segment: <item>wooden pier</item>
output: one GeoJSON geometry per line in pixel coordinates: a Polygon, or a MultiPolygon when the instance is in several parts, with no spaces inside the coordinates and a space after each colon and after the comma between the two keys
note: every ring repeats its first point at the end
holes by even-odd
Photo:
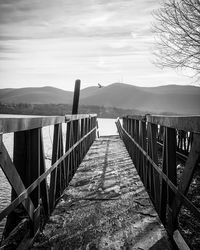
{"type": "Polygon", "coordinates": [[[118,136],[112,137],[101,137],[94,142],[87,155],[77,171],[69,186],[64,192],[62,197],[46,225],[42,233],[34,245],[33,249],[70,249],[68,250],[80,249],[171,249],[166,232],[160,221],[158,216],[142,183],[139,176],[123,143],[118,136]]]}
{"type": "Polygon", "coordinates": [[[175,249],[188,250],[188,244],[192,249],[199,250],[200,240],[200,201],[198,185],[200,185],[199,171],[200,149],[200,116],[190,116],[186,117],[174,116],[135,115],[122,117],[122,122],[118,119],[116,123],[120,137],[103,137],[96,140],[97,130],[97,117],[94,113],[85,115],[68,115],[56,117],[32,116],[0,116],[0,165],[12,188],[10,204],[0,212],[0,221],[7,219],[0,245],[0,249],[27,249],[31,247],[38,249],[150,249],[171,249],[167,236],[175,249]],[[52,146],[51,165],[47,170],[45,162],[42,127],[54,125],[54,132],[52,146]],[[3,141],[3,134],[14,132],[13,160],[9,155],[3,141]],[[65,123],[66,133],[62,133],[63,123],[65,123]],[[180,169],[179,158],[184,162],[180,169]]]}

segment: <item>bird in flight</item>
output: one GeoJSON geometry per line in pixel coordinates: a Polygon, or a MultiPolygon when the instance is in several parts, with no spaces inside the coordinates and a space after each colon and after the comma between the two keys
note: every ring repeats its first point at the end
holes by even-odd
{"type": "Polygon", "coordinates": [[[98,88],[102,88],[103,87],[99,82],[98,84],[98,88]]]}

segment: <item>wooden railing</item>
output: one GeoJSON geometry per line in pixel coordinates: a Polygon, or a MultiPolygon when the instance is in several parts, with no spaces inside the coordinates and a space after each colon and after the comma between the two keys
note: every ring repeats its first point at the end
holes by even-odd
{"type": "Polygon", "coordinates": [[[56,117],[20,116],[0,116],[0,165],[4,173],[12,188],[11,202],[4,210],[0,212],[0,221],[7,217],[0,248],[17,249],[27,249],[32,243],[35,237],[48,218],[62,194],[64,190],[68,185],[82,160],[96,137],[96,115],[69,115],[56,117]],[[45,160],[42,131],[42,127],[50,125],[54,125],[53,145],[51,161],[51,165],[48,170],[45,166],[45,160]],[[14,138],[13,161],[12,161],[4,144],[2,138],[4,133],[9,133],[14,131],[14,138]],[[62,131],[62,123],[66,123],[66,137],[62,131]],[[65,151],[64,153],[63,138],[65,138],[65,151]],[[47,180],[50,176],[50,183],[48,184],[47,180]]]}
{"type": "Polygon", "coordinates": [[[196,202],[192,202],[188,196],[188,191],[191,184],[194,173],[199,167],[200,151],[200,116],[183,117],[169,116],[158,116],[148,115],[144,116],[136,115],[131,116],[125,116],[122,118],[123,122],[123,127],[118,119],[116,123],[121,138],[122,138],[149,195],[156,209],[161,220],[172,239],[174,239],[177,245],[182,245],[180,249],[184,249],[185,242],[180,233],[180,228],[179,221],[181,208],[184,206],[194,219],[193,220],[198,222],[200,227],[200,201],[197,196],[196,202]],[[181,154],[186,161],[180,175],[180,170],[177,166],[178,162],[178,158],[181,154]]]}

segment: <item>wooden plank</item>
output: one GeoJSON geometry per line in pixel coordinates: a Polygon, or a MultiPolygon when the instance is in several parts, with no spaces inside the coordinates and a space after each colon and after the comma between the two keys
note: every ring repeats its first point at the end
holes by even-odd
{"type": "Polygon", "coordinates": [[[55,116],[40,116],[10,115],[4,115],[0,114],[0,132],[5,133],[6,133],[29,130],[57,124],[62,123],[64,123],[71,120],[76,120],[88,117],[95,117],[98,115],[94,114],[81,114],[75,115],[55,116]]]}

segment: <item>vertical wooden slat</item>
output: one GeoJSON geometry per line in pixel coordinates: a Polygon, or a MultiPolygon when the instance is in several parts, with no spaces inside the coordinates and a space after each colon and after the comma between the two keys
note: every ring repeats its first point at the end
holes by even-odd
{"type": "MultiPolygon", "coordinates": [[[[159,212],[160,218],[164,226],[165,224],[166,226],[166,215],[167,197],[167,184],[161,178],[160,187],[160,207],[159,212]]],[[[167,146],[166,131],[166,127],[164,130],[163,153],[162,151],[162,172],[165,174],[167,174],[166,163],[166,154],[167,146]]]]}
{"type": "MultiPolygon", "coordinates": [[[[139,142],[139,120],[135,120],[135,139],[138,144],[139,142]]],[[[136,159],[135,160],[138,171],[139,173],[139,150],[136,146],[135,148],[136,152],[136,157],[135,155],[136,159]]]]}
{"type": "MultiPolygon", "coordinates": [[[[65,152],[67,152],[68,151],[70,147],[70,143],[71,129],[71,122],[67,122],[66,139],[65,148],[65,152]]],[[[70,180],[70,156],[71,155],[67,156],[65,162],[66,172],[66,176],[67,186],[70,180]]]]}
{"type": "MultiPolygon", "coordinates": [[[[62,179],[62,168],[63,162],[61,162],[57,167],[57,174],[56,179],[57,177],[56,184],[56,191],[55,200],[57,203],[57,201],[61,195],[62,193],[63,180],[62,179]]],[[[58,160],[62,155],[61,149],[63,149],[63,145],[61,145],[62,141],[61,143],[62,137],[62,124],[58,124],[57,137],[57,154],[55,156],[54,162],[52,162],[52,164],[58,160]]]]}
{"type": "MultiPolygon", "coordinates": [[[[73,136],[74,140],[73,144],[75,144],[78,140],[78,128],[79,128],[78,124],[78,120],[75,120],[73,123],[73,133],[74,131],[73,136]]],[[[78,148],[77,146],[74,150],[74,159],[73,174],[74,174],[78,166],[78,148]]]]}
{"type": "MultiPolygon", "coordinates": [[[[150,156],[156,165],[158,165],[158,161],[157,138],[157,132],[158,130],[157,125],[153,124],[150,125],[151,135],[151,154],[150,156]]],[[[155,207],[158,212],[159,208],[159,203],[160,183],[160,179],[159,175],[155,169],[153,167],[152,171],[153,179],[154,193],[153,198],[154,196],[154,201],[155,207]]]]}
{"type": "MultiPolygon", "coordinates": [[[[29,131],[28,132],[28,139],[27,143],[28,153],[28,163],[26,167],[27,169],[27,182],[28,180],[27,186],[28,186],[39,177],[40,171],[40,129],[34,129],[29,131]]],[[[38,186],[31,194],[30,196],[36,208],[38,206],[40,198],[39,195],[39,193],[40,191],[38,186]]]]}
{"type": "MultiPolygon", "coordinates": [[[[73,150],[70,155],[70,166],[71,170],[70,172],[71,174],[70,179],[72,179],[74,175],[75,169],[75,159],[76,161],[75,156],[75,150],[73,150]]],[[[70,147],[74,145],[75,141],[74,130],[75,126],[74,125],[74,121],[72,121],[71,131],[70,142],[70,147]]]]}
{"type": "MultiPolygon", "coordinates": [[[[152,170],[151,166],[149,162],[147,162],[147,166],[146,177],[147,183],[146,187],[147,191],[151,194],[152,188],[152,170]]],[[[147,153],[150,154],[151,154],[151,145],[150,141],[151,137],[150,124],[149,122],[147,125],[147,153]]]]}
{"type": "MultiPolygon", "coordinates": [[[[166,145],[167,143],[166,152],[166,165],[167,175],[170,181],[176,186],[177,186],[177,178],[176,159],[176,133],[175,129],[171,128],[166,128],[166,145]]],[[[176,227],[177,221],[172,221],[173,215],[172,205],[175,198],[175,196],[172,190],[171,190],[168,185],[167,190],[167,227],[168,231],[172,237],[174,231],[176,227]]]]}
{"type": "MultiPolygon", "coordinates": [[[[51,172],[50,183],[50,208],[51,212],[52,212],[55,205],[56,200],[56,196],[57,176],[57,168],[51,172]]],[[[58,157],[59,143],[59,138],[58,134],[59,128],[59,124],[55,124],[57,125],[54,125],[54,132],[53,141],[52,158],[52,164],[55,163],[58,157]]]]}
{"type": "MultiPolygon", "coordinates": [[[[147,136],[146,123],[146,121],[142,122],[142,147],[146,152],[147,150],[147,138],[146,140],[147,136]]],[[[147,173],[146,175],[147,169],[147,161],[145,156],[143,154],[143,177],[145,185],[146,188],[147,184],[147,173]]]]}
{"type": "MultiPolygon", "coordinates": [[[[84,131],[85,123],[85,119],[81,119],[81,139],[84,135],[84,131]]],[[[84,156],[84,141],[82,141],[81,144],[81,162],[84,156]]]]}
{"type": "MultiPolygon", "coordinates": [[[[49,192],[46,178],[45,180],[42,181],[40,185],[41,189],[41,193],[42,203],[44,210],[46,218],[50,215],[50,211],[49,198],[49,192]]],[[[43,140],[42,131],[41,129],[40,142],[40,175],[41,175],[46,171],[45,162],[44,149],[43,140]]]]}
{"type": "MultiPolygon", "coordinates": [[[[60,171],[60,187],[59,198],[65,188],[66,184],[66,174],[65,161],[62,161],[59,165],[58,167],[60,171]]],[[[63,146],[63,137],[62,128],[62,124],[60,124],[59,137],[59,145],[58,158],[62,157],[63,153],[64,153],[63,146]]]]}
{"type": "MultiPolygon", "coordinates": [[[[29,139],[27,144],[28,150],[28,166],[27,164],[28,170],[28,186],[34,182],[40,175],[40,142],[41,128],[37,129],[35,129],[28,131],[29,135],[28,136],[29,139]]],[[[34,235],[39,231],[40,223],[40,184],[30,195],[31,199],[33,203],[36,208],[34,212],[34,222],[32,235],[34,235]]]]}

